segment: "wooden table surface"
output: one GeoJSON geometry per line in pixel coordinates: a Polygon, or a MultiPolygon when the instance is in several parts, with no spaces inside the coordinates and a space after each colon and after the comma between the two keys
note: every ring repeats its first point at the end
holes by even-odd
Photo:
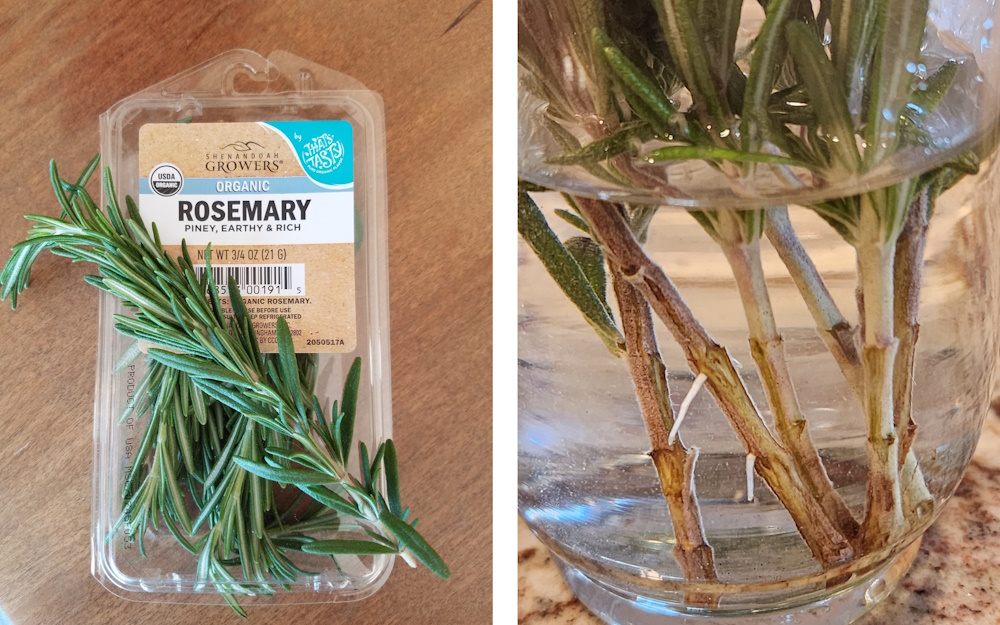
{"type": "MultiPolygon", "coordinates": [[[[491,620],[491,119],[491,3],[450,0],[432,2],[319,0],[315,2],[191,1],[169,3],[0,1],[0,261],[26,231],[25,212],[58,214],[47,180],[47,161],[55,156],[65,172],[77,171],[98,148],[98,115],[119,99],[227,50],[240,47],[265,54],[279,48],[353,75],[384,96],[388,131],[389,232],[394,423],[405,496],[421,518],[421,529],[452,568],[450,582],[399,563],[385,587],[376,596],[358,603],[253,608],[250,622],[445,625],[477,625],[491,620]]],[[[15,312],[0,308],[0,607],[15,625],[116,623],[171,624],[240,622],[226,607],[147,604],[121,600],[102,588],[89,572],[92,421],[96,332],[96,291],[82,281],[87,268],[47,254],[38,261],[31,286],[15,312]]]]}

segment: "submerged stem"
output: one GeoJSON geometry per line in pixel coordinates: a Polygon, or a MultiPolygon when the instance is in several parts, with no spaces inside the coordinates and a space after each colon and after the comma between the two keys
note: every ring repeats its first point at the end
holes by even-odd
{"type": "Polygon", "coordinates": [[[802,413],[788,367],[782,338],[778,330],[768,292],[760,256],[759,238],[748,242],[723,243],[722,248],[732,268],[745,311],[750,337],[751,352],[757,366],[767,399],[774,415],[776,431],[782,443],[792,456],[810,492],[845,537],[853,540],[860,526],[842,498],[837,492],[825,469],[821,458],[810,437],[806,421],[802,413]]]}
{"type": "Polygon", "coordinates": [[[635,286],[666,325],[684,351],[692,371],[706,375],[708,387],[748,452],[757,457],[755,468],[788,511],[814,556],[826,568],[851,559],[853,552],[851,545],[830,520],[811,494],[796,468],[793,457],[773,437],[757,411],[725,348],[715,342],[697,320],[663,270],[647,256],[633,236],[615,204],[579,197],[579,206],[613,262],[619,266],[623,277],[635,286]]]}
{"type": "Polygon", "coordinates": [[[915,346],[919,333],[918,313],[924,251],[928,226],[928,191],[924,190],[910,208],[907,220],[896,244],[894,263],[894,333],[901,343],[894,370],[894,421],[900,433],[900,449],[903,454],[909,451],[916,428],[912,420],[912,392],[915,346]]]}
{"type": "Polygon", "coordinates": [[[785,207],[767,209],[764,232],[789,272],[816,324],[819,335],[837,362],[855,395],[860,399],[863,395],[864,381],[860,355],[855,340],[855,330],[842,314],[830,294],[821,276],[795,233],[785,207]]]}
{"type": "MultiPolygon", "coordinates": [[[[916,427],[912,422],[912,408],[911,403],[914,348],[918,330],[916,305],[919,299],[923,249],[927,226],[925,205],[910,207],[911,213],[923,213],[923,230],[914,230],[908,223],[897,241],[894,265],[895,300],[894,307],[894,335],[901,340],[893,371],[894,421],[900,434],[900,449],[904,514],[926,517],[926,507],[933,504],[933,498],[928,490],[916,456],[910,447],[916,427]],[[907,415],[906,427],[899,427],[901,413],[907,415]]],[[[818,271],[795,233],[785,207],[768,209],[765,224],[765,233],[789,272],[814,320],[819,334],[841,369],[852,392],[862,409],[866,409],[865,392],[865,375],[856,340],[858,330],[845,319],[826,287],[818,271]]],[[[864,317],[863,296],[859,287],[857,296],[860,313],[864,317]]],[[[918,202],[927,201],[918,197],[918,202]]]]}
{"type": "Polygon", "coordinates": [[[920,467],[911,446],[918,428],[912,417],[912,402],[915,365],[915,349],[919,334],[918,313],[925,245],[929,223],[931,196],[930,189],[924,189],[909,208],[907,219],[896,243],[894,263],[894,334],[900,342],[893,373],[894,403],[894,423],[900,439],[900,465],[903,494],[904,512],[912,524],[928,516],[929,508],[933,508],[933,497],[928,490],[920,467]]]}
{"type": "Polygon", "coordinates": [[[899,341],[894,334],[893,293],[894,237],[886,241],[880,225],[877,209],[866,194],[861,203],[861,230],[866,237],[856,245],[861,292],[864,300],[863,364],[865,376],[865,411],[867,419],[869,468],[866,492],[866,513],[863,526],[863,543],[867,552],[886,546],[900,531],[904,522],[899,474],[899,440],[894,422],[893,373],[899,341]]]}
{"type": "MultiPolygon", "coordinates": [[[[649,306],[633,286],[626,281],[617,267],[611,264],[613,285],[619,306],[626,345],[626,357],[651,445],[650,456],[657,471],[662,493],[668,504],[675,538],[674,555],[689,581],[717,581],[714,553],[705,536],[695,489],[694,474],[697,451],[686,447],[679,439],[672,444],[667,440],[673,423],[673,413],[669,399],[665,368],[659,353],[649,306]]],[[[714,595],[698,594],[685,597],[690,604],[709,607],[717,605],[718,597],[714,595]]]]}

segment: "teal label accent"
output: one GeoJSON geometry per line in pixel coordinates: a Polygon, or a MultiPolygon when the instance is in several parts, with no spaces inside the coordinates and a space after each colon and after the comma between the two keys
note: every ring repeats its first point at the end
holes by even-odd
{"type": "Polygon", "coordinates": [[[353,128],[349,122],[342,120],[325,120],[318,121],[260,122],[264,126],[279,132],[294,152],[302,168],[308,177],[321,186],[332,188],[348,188],[353,186],[354,174],[353,128]]]}

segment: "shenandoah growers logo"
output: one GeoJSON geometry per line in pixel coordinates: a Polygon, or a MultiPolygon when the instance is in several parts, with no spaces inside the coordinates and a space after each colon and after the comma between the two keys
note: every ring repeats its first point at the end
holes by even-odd
{"type": "Polygon", "coordinates": [[[219,151],[205,154],[205,167],[207,171],[227,173],[242,172],[278,172],[282,162],[277,151],[273,152],[266,151],[262,145],[254,141],[237,141],[220,147],[219,151]]]}

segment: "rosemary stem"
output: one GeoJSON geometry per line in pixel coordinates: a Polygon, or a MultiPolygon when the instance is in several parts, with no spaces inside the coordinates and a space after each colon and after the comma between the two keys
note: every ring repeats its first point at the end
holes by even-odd
{"type": "Polygon", "coordinates": [[[917,428],[912,417],[912,401],[915,366],[915,348],[919,333],[918,313],[924,255],[931,199],[930,189],[924,189],[915,199],[909,209],[907,218],[896,244],[894,263],[894,333],[900,342],[893,373],[894,403],[894,423],[900,439],[901,473],[904,509],[910,523],[914,524],[927,517],[934,504],[912,447],[917,428]]]}
{"type": "Polygon", "coordinates": [[[903,454],[909,450],[916,428],[912,420],[912,388],[915,345],[919,333],[918,312],[924,250],[928,225],[927,215],[929,196],[925,189],[910,208],[907,218],[896,245],[894,264],[894,333],[901,343],[894,370],[894,392],[895,423],[900,433],[900,449],[903,454]]]}
{"type": "Polygon", "coordinates": [[[806,420],[803,416],[788,367],[782,338],[777,327],[761,262],[759,237],[747,242],[723,242],[722,248],[732,268],[743,304],[749,332],[751,352],[758,369],[767,399],[774,415],[776,431],[782,443],[792,456],[806,485],[827,514],[846,538],[854,539],[860,526],[842,498],[837,492],[825,469],[821,458],[810,437],[806,420]]]}
{"type": "Polygon", "coordinates": [[[910,449],[905,455],[900,470],[901,492],[904,513],[911,528],[930,517],[935,505],[934,498],[928,487],[915,453],[910,449]]]}
{"type": "Polygon", "coordinates": [[[864,303],[864,322],[862,359],[865,376],[865,411],[867,420],[869,468],[866,492],[866,511],[863,527],[863,543],[867,551],[874,551],[888,544],[899,532],[904,522],[899,474],[899,440],[894,421],[892,376],[899,341],[894,335],[893,290],[894,239],[887,241],[875,206],[867,193],[861,200],[861,230],[864,238],[856,245],[861,291],[864,303]]]}
{"type": "Polygon", "coordinates": [[[785,207],[767,208],[764,232],[786,267],[814,320],[821,338],[837,362],[855,396],[859,398],[863,396],[864,380],[860,357],[855,340],[856,331],[844,317],[831,296],[821,276],[795,233],[785,207]]]}
{"type": "Polygon", "coordinates": [[[323,463],[323,468],[327,474],[335,477],[338,483],[344,483],[347,479],[347,475],[338,469],[338,464],[329,453],[320,445],[315,442],[308,432],[304,432],[295,437],[302,446],[315,458],[320,459],[323,463]]]}
{"type": "MultiPolygon", "coordinates": [[[[895,300],[894,305],[894,335],[901,340],[893,372],[895,422],[900,433],[900,453],[904,467],[902,483],[904,514],[925,518],[928,505],[933,506],[933,498],[928,490],[916,456],[910,447],[916,428],[912,421],[912,384],[914,348],[919,326],[916,322],[921,278],[923,247],[927,229],[926,206],[911,206],[910,222],[916,217],[912,213],[922,214],[922,230],[913,229],[909,221],[897,240],[894,267],[895,300]],[[899,415],[906,415],[902,422],[899,415]]],[[[860,406],[865,407],[865,375],[856,340],[858,330],[846,320],[834,301],[817,269],[795,233],[785,207],[767,209],[765,234],[785,265],[813,318],[820,336],[838,364],[860,406]]],[[[864,302],[859,290],[858,301],[864,302]]],[[[918,202],[927,201],[918,197],[918,202]]]]}
{"type": "Polygon", "coordinates": [[[823,566],[828,567],[850,560],[853,554],[852,546],[833,524],[803,482],[790,455],[773,437],[757,411],[725,348],[715,342],[697,320],[673,284],[658,265],[649,258],[635,239],[615,205],[587,198],[578,198],[579,206],[611,259],[620,267],[623,277],[636,287],[665,324],[684,351],[691,370],[706,375],[708,387],[746,449],[757,458],[755,468],[786,508],[813,554],[823,566]]]}
{"type": "MultiPolygon", "coordinates": [[[[651,313],[648,304],[630,283],[624,279],[619,268],[611,264],[613,286],[619,306],[626,346],[626,358],[652,448],[649,453],[657,472],[662,493],[668,505],[675,539],[674,555],[687,579],[693,581],[717,581],[714,554],[705,537],[694,482],[694,469],[698,451],[688,448],[678,439],[673,445],[669,444],[669,434],[674,418],[670,402],[665,370],[656,341],[651,313]]],[[[693,605],[712,606],[719,604],[717,595],[687,595],[686,600],[693,605]]]]}

